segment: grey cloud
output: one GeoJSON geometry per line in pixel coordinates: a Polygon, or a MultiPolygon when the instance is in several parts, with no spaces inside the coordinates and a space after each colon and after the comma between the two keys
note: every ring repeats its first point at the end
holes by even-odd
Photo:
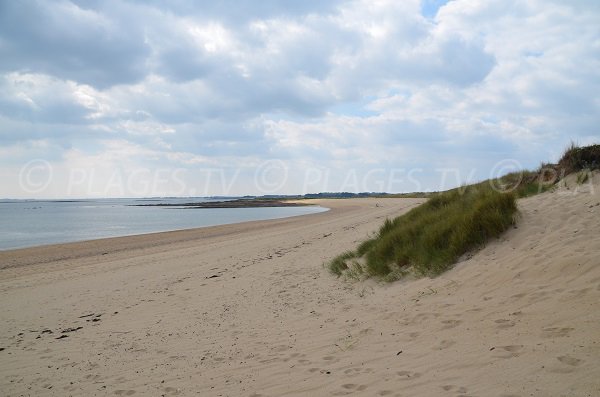
{"type": "Polygon", "coordinates": [[[482,81],[490,72],[493,68],[496,62],[494,57],[483,50],[483,43],[466,42],[458,38],[452,38],[442,43],[439,53],[431,55],[420,61],[421,79],[434,79],[443,82],[447,82],[461,86],[467,86],[482,81]]]}
{"type": "Polygon", "coordinates": [[[220,66],[216,59],[211,59],[197,49],[176,44],[161,51],[157,66],[157,71],[161,74],[173,81],[178,82],[183,82],[206,77],[220,66]]]}
{"type": "Polygon", "coordinates": [[[188,151],[199,155],[216,157],[237,156],[241,157],[250,156],[262,157],[268,155],[271,145],[264,136],[264,131],[259,123],[250,123],[242,124],[217,120],[213,120],[200,124],[186,124],[177,126],[177,136],[165,136],[164,140],[169,143],[174,151],[188,151]]]}
{"type": "Polygon", "coordinates": [[[121,21],[92,11],[83,10],[68,2],[5,1],[0,3],[0,66],[1,71],[39,72],[92,85],[103,89],[112,85],[140,81],[146,75],[145,64],[150,49],[144,44],[143,31],[135,24],[127,24],[128,15],[123,15],[121,21]]]}
{"type": "Polygon", "coordinates": [[[395,50],[392,42],[376,54],[367,54],[355,69],[346,71],[341,68],[335,72],[342,75],[347,74],[343,84],[351,86],[351,81],[356,81],[358,88],[362,85],[371,89],[395,83],[407,86],[419,86],[431,84],[454,85],[460,87],[464,87],[481,82],[492,70],[496,63],[495,58],[484,50],[482,44],[464,41],[458,38],[449,38],[440,43],[436,43],[435,47],[423,49],[419,48],[400,52],[395,50]]]}
{"type": "Polygon", "coordinates": [[[0,146],[25,143],[27,145],[32,142],[41,141],[51,144],[53,147],[65,150],[78,145],[96,145],[96,141],[107,136],[105,132],[82,125],[63,123],[65,124],[47,124],[34,121],[29,121],[10,119],[0,116],[0,146]]]}
{"type": "MultiPolygon", "coordinates": [[[[166,0],[139,0],[130,2],[151,6],[163,10],[167,10],[175,15],[186,16],[191,15],[223,20],[235,25],[257,19],[267,19],[279,17],[296,17],[311,14],[325,14],[334,12],[340,4],[345,2],[341,0],[330,0],[326,1],[314,0],[297,1],[293,0],[263,0],[259,1],[251,0],[239,0],[235,1],[225,0],[199,1],[174,0],[170,1],[166,0]]],[[[81,3],[94,4],[98,2],[81,1],[81,3]]]]}
{"type": "Polygon", "coordinates": [[[579,137],[583,143],[597,137],[599,107],[597,54],[592,41],[597,37],[593,9],[586,13],[584,1],[578,1],[579,11],[545,2],[523,4],[502,1],[479,3],[455,0],[442,7],[433,20],[422,17],[416,3],[400,2],[249,1],[234,2],[142,1],[81,1],[73,2],[0,2],[0,77],[0,140],[2,144],[31,147],[41,141],[85,153],[119,151],[119,145],[134,145],[139,154],[132,161],[153,165],[174,161],[204,164],[197,156],[224,163],[245,163],[249,159],[282,158],[321,166],[358,167],[428,167],[429,176],[435,167],[454,166],[487,170],[500,158],[519,156],[523,160],[546,158],[545,148],[579,137]],[[13,76],[34,76],[27,87],[6,82],[13,76]],[[210,43],[222,32],[225,39],[221,48],[210,43]],[[536,148],[534,157],[519,145],[536,148]],[[520,39],[531,41],[534,45],[521,45],[520,39]],[[108,138],[114,146],[103,145],[108,138]]]}
{"type": "Polygon", "coordinates": [[[32,123],[65,124],[85,124],[89,122],[84,118],[90,114],[90,110],[75,101],[71,93],[65,85],[55,82],[48,87],[44,87],[41,91],[32,81],[16,81],[0,76],[0,114],[13,119],[26,121],[32,123]]]}

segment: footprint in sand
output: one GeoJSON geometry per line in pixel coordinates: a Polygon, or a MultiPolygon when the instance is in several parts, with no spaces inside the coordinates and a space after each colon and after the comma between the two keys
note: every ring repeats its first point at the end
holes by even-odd
{"type": "Polygon", "coordinates": [[[117,390],[113,393],[119,396],[129,396],[134,394],[137,392],[134,390],[117,390]]]}
{"type": "Polygon", "coordinates": [[[544,291],[539,291],[531,294],[530,294],[529,298],[529,302],[533,303],[541,301],[546,299],[546,296],[550,294],[550,292],[544,291]]]}
{"type": "Polygon", "coordinates": [[[95,381],[100,379],[101,377],[100,375],[96,374],[89,374],[84,377],[87,380],[91,380],[95,381]]]}
{"type": "Polygon", "coordinates": [[[434,350],[442,350],[450,347],[454,345],[457,342],[450,340],[442,340],[438,346],[434,347],[434,350]]]}
{"type": "Polygon", "coordinates": [[[586,295],[591,288],[585,288],[581,289],[577,289],[569,290],[567,293],[568,296],[565,298],[563,298],[563,300],[574,299],[580,298],[586,295]]]}
{"type": "Polygon", "coordinates": [[[398,371],[397,374],[401,379],[406,380],[411,380],[419,378],[422,374],[417,372],[407,371],[398,371]]]}
{"type": "Polygon", "coordinates": [[[576,366],[580,365],[583,361],[583,360],[568,356],[561,356],[556,358],[562,363],[572,366],[576,366]]]}
{"type": "Polygon", "coordinates": [[[368,387],[365,385],[347,384],[343,384],[342,387],[343,388],[347,390],[351,390],[362,391],[366,389],[368,387]]]}
{"type": "Polygon", "coordinates": [[[73,385],[69,385],[64,387],[63,386],[63,390],[70,392],[72,392],[76,390],[77,390],[77,386],[73,385]]]}
{"type": "Polygon", "coordinates": [[[545,338],[564,337],[568,336],[570,332],[574,330],[574,328],[568,327],[547,327],[542,329],[542,334],[541,336],[545,338]]]}
{"type": "Polygon", "coordinates": [[[566,374],[571,373],[575,371],[577,366],[581,365],[585,361],[580,359],[573,357],[565,355],[566,356],[560,356],[555,358],[561,363],[557,364],[551,365],[547,368],[549,372],[556,373],[566,374]]]}
{"type": "Polygon", "coordinates": [[[453,385],[445,385],[440,387],[445,391],[454,391],[461,394],[464,394],[468,391],[466,387],[459,386],[453,385]]]}
{"type": "Polygon", "coordinates": [[[494,321],[497,325],[496,327],[500,329],[509,328],[514,326],[515,324],[515,322],[507,319],[498,319],[494,321]]]}
{"type": "Polygon", "coordinates": [[[287,345],[280,345],[272,348],[271,350],[275,352],[283,352],[289,350],[289,346],[287,345]]]}
{"type": "Polygon", "coordinates": [[[523,347],[523,345],[509,345],[507,346],[501,346],[494,348],[495,352],[494,356],[496,357],[503,358],[511,358],[520,356],[522,353],[521,351],[523,347]]]}
{"type": "Polygon", "coordinates": [[[442,329],[449,329],[454,328],[461,324],[463,322],[460,320],[448,319],[450,320],[443,320],[442,322],[443,326],[442,329]]]}
{"type": "Polygon", "coordinates": [[[352,368],[349,368],[344,371],[344,374],[348,375],[352,375],[362,373],[373,373],[374,371],[374,369],[372,368],[356,367],[352,368]]]}
{"type": "Polygon", "coordinates": [[[179,395],[180,393],[180,389],[172,387],[165,387],[163,390],[166,395],[179,395]]]}
{"type": "Polygon", "coordinates": [[[416,315],[412,318],[412,323],[419,324],[425,321],[429,320],[433,318],[438,318],[440,315],[437,313],[420,313],[416,315]]]}
{"type": "MultiPolygon", "coordinates": [[[[260,360],[259,359],[259,363],[264,364],[268,364],[276,362],[280,360],[278,357],[273,357],[275,358],[271,358],[260,360]]],[[[213,360],[218,361],[223,361],[226,359],[222,358],[216,358],[213,360]]]]}

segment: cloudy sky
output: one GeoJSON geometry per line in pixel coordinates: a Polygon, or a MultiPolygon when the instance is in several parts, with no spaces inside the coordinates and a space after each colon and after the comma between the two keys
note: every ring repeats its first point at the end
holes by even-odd
{"type": "Polygon", "coordinates": [[[324,191],[394,191],[436,190],[519,167],[535,168],[543,161],[555,161],[570,140],[583,144],[600,141],[600,1],[505,0],[301,1],[107,1],[83,0],[79,1],[0,1],[0,197],[19,198],[191,195],[290,194],[324,191]]]}

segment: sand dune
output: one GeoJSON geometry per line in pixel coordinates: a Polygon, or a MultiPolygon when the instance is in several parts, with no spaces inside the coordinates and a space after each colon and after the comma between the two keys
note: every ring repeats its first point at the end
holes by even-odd
{"type": "Polygon", "coordinates": [[[332,395],[399,396],[449,395],[496,396],[600,396],[600,179],[597,173],[593,185],[572,186],[519,201],[522,217],[515,228],[436,279],[407,280],[383,286],[373,282],[345,283],[328,274],[321,264],[374,232],[386,216],[395,216],[421,202],[416,199],[379,199],[323,200],[318,203],[333,209],[329,212],[288,219],[48,247],[0,253],[0,349],[0,389],[3,395],[159,395],[246,396],[332,395]]]}

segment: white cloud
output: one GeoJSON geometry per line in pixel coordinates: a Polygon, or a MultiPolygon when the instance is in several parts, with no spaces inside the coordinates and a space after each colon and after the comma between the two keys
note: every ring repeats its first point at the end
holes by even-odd
{"type": "MultiPolygon", "coordinates": [[[[344,181],[349,168],[363,174],[377,168],[424,167],[422,180],[434,181],[436,167],[476,168],[478,177],[484,177],[496,160],[514,157],[529,167],[556,155],[571,138],[585,144],[597,140],[600,117],[600,24],[600,7],[582,2],[452,0],[440,8],[434,17],[421,15],[421,1],[354,1],[338,2],[300,2],[284,6],[279,2],[236,2],[236,6],[222,2],[201,5],[176,2],[113,2],[1,3],[0,12],[0,142],[14,154],[1,160],[11,166],[42,156],[67,170],[81,163],[97,164],[108,157],[115,159],[107,164],[131,163],[129,167],[223,167],[229,170],[239,166],[250,180],[254,167],[271,158],[284,160],[297,179],[281,188],[294,194],[308,165],[331,169],[331,180],[344,181]],[[72,153],[84,153],[75,164],[72,153]],[[45,153],[40,154],[40,142],[46,142],[45,153]]],[[[2,195],[21,195],[16,184],[2,195]]],[[[240,186],[253,193],[252,183],[238,182],[240,186]]]]}

